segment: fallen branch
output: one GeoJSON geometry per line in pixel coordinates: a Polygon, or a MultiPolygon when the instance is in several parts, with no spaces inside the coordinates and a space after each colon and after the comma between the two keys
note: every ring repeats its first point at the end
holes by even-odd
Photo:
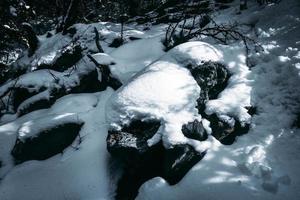
{"type": "Polygon", "coordinates": [[[97,48],[100,53],[104,53],[104,51],[100,43],[100,40],[99,33],[96,27],[94,27],[95,37],[95,41],[97,48]]]}

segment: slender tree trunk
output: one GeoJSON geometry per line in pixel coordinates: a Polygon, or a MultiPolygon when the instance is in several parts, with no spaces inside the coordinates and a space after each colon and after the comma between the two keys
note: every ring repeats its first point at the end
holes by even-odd
{"type": "Polygon", "coordinates": [[[76,23],[77,19],[78,19],[77,16],[79,9],[80,0],[71,0],[67,11],[62,22],[57,29],[57,32],[63,32],[63,34],[66,34],[66,30],[71,26],[76,23]]]}

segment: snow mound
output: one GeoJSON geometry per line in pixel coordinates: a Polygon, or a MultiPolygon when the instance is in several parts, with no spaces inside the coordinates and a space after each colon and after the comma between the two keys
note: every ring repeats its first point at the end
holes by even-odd
{"type": "Polygon", "coordinates": [[[222,53],[217,49],[208,43],[196,41],[194,42],[187,42],[178,46],[177,46],[170,50],[170,52],[168,55],[175,59],[177,62],[186,64],[199,65],[209,61],[218,62],[222,61],[223,57],[222,53]]]}
{"type": "Polygon", "coordinates": [[[165,146],[169,147],[176,144],[187,143],[189,139],[185,137],[181,132],[182,125],[201,117],[196,109],[197,101],[200,92],[200,88],[188,69],[184,67],[191,63],[201,64],[206,61],[221,61],[222,54],[210,45],[202,42],[189,42],[176,47],[165,55],[158,61],[156,61],[134,77],[128,84],[123,87],[114,95],[107,111],[107,120],[115,128],[120,129],[123,125],[128,124],[133,119],[142,118],[142,120],[152,119],[156,119],[160,120],[162,125],[156,134],[148,142],[149,145],[153,145],[162,139],[165,146]]]}

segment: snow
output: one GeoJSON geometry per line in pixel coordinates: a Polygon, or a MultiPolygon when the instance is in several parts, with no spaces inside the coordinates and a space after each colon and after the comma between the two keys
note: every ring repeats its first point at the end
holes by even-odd
{"type": "Polygon", "coordinates": [[[203,63],[208,61],[219,62],[222,60],[223,56],[221,52],[211,45],[210,45],[206,43],[197,41],[198,42],[187,42],[181,45],[177,46],[170,50],[170,55],[180,63],[190,64],[194,65],[198,65],[203,64],[203,63]]]}
{"type": "MultiPolygon", "coordinates": [[[[110,199],[112,194],[108,176],[106,142],[107,126],[105,122],[105,117],[103,112],[106,102],[112,93],[111,89],[100,93],[92,94],[79,94],[66,96],[60,99],[49,109],[37,111],[0,127],[0,142],[6,146],[1,146],[1,156],[4,166],[1,170],[1,176],[6,175],[0,184],[0,199],[6,200],[23,199],[106,199],[110,199]],[[80,132],[82,140],[77,151],[70,147],[65,150],[63,154],[54,156],[44,161],[29,161],[12,169],[10,154],[10,150],[14,144],[9,142],[9,137],[15,137],[17,128],[21,126],[22,131],[31,120],[50,120],[55,121],[67,119],[73,120],[77,114],[85,123],[80,132]],[[78,112],[75,114],[69,114],[72,112],[78,112]],[[6,159],[2,158],[6,153],[6,159]],[[6,144],[1,142],[6,140],[6,144]]],[[[73,146],[78,145],[78,141],[75,140],[73,146]]],[[[34,122],[32,125],[37,126],[34,122]]]]}
{"type": "Polygon", "coordinates": [[[240,16],[235,16],[234,7],[229,17],[230,10],[225,10],[217,20],[226,20],[230,19],[243,22],[255,21],[257,28],[261,34],[258,39],[266,50],[251,57],[257,65],[249,71],[245,65],[245,57],[242,53],[240,44],[218,47],[224,49],[223,58],[233,75],[229,81],[228,87],[219,95],[218,99],[209,101],[206,108],[207,113],[215,112],[219,115],[227,115],[249,123],[249,118],[244,107],[251,104],[257,107],[258,112],[252,119],[252,128],[248,134],[238,138],[237,142],[230,146],[224,146],[217,143],[212,143],[205,157],[185,176],[181,182],[174,186],[169,186],[162,178],[155,178],[145,183],[140,189],[137,199],[193,199],[197,198],[208,199],[298,199],[300,195],[299,191],[300,185],[298,168],[300,161],[298,154],[299,144],[299,130],[292,127],[295,117],[295,113],[299,111],[299,70],[294,68],[296,61],[300,46],[296,42],[299,32],[299,2],[291,0],[278,4],[273,4],[262,9],[250,3],[249,10],[244,11],[240,16]],[[279,28],[285,26],[284,30],[279,28]]]}
{"type": "Polygon", "coordinates": [[[133,75],[140,71],[163,55],[164,55],[163,46],[161,42],[161,37],[157,35],[157,37],[142,39],[131,42],[122,46],[111,52],[111,55],[114,59],[117,64],[110,66],[111,71],[114,76],[121,80],[122,83],[126,83],[133,75]]]}
{"type": "Polygon", "coordinates": [[[249,77],[250,75],[250,71],[247,67],[245,57],[243,54],[243,48],[237,44],[229,47],[223,45],[219,45],[219,49],[221,49],[223,53],[223,62],[228,68],[232,75],[229,80],[228,85],[224,91],[220,93],[217,99],[208,101],[206,104],[206,108],[205,112],[209,115],[215,113],[226,121],[228,121],[228,117],[230,119],[234,118],[238,120],[243,124],[249,124],[251,120],[251,116],[247,112],[246,107],[251,107],[251,96],[252,84],[253,80],[249,77]]]}
{"type": "MultiPolygon", "coordinates": [[[[165,53],[161,41],[165,25],[154,26],[148,31],[141,31],[139,27],[131,25],[125,27],[126,37],[135,36],[143,39],[131,41],[115,49],[108,47],[108,43],[119,36],[120,24],[108,23],[103,22],[89,25],[80,24],[75,25],[80,31],[77,35],[85,35],[81,41],[86,45],[98,62],[109,66],[114,76],[119,78],[124,85],[115,92],[109,89],[100,93],[68,95],[57,100],[51,108],[35,111],[0,126],[0,159],[3,165],[0,169],[0,199],[8,200],[23,199],[113,199],[116,182],[109,173],[108,154],[106,148],[106,137],[108,128],[118,128],[136,118],[144,120],[157,119],[163,124],[153,138],[147,144],[152,145],[161,140],[167,148],[177,143],[187,143],[193,146],[199,151],[208,151],[202,160],[194,166],[178,184],[171,186],[162,178],[156,177],[144,183],[139,190],[138,199],[142,200],[161,199],[214,199],[277,200],[286,199],[297,200],[300,195],[300,178],[299,173],[300,159],[299,152],[300,146],[299,128],[293,127],[300,105],[300,73],[299,69],[300,57],[300,43],[298,38],[300,31],[300,6],[298,0],[287,0],[279,3],[260,7],[254,2],[248,2],[248,9],[237,15],[238,1],[233,2],[233,7],[215,13],[215,20],[219,22],[238,21],[245,25],[245,31],[262,44],[263,51],[251,52],[251,62],[253,66],[250,70],[246,64],[245,50],[242,43],[238,42],[227,45],[215,44],[212,39],[204,38],[204,42],[195,41],[185,43],[165,53]],[[181,133],[182,124],[198,119],[210,134],[211,130],[208,120],[199,115],[195,107],[198,96],[201,89],[185,67],[189,64],[199,64],[209,60],[224,63],[231,74],[228,85],[224,91],[219,94],[218,98],[207,102],[205,112],[209,114],[216,113],[219,117],[232,123],[237,120],[244,124],[251,122],[251,128],[248,134],[238,137],[236,142],[229,146],[223,145],[209,134],[207,141],[200,142],[184,137],[181,133]],[[67,148],[63,154],[54,156],[44,161],[29,161],[14,167],[10,152],[19,133],[28,136],[36,132],[25,130],[32,127],[45,128],[38,121],[57,122],[63,119],[77,120],[76,116],[85,123],[79,134],[84,138],[80,146],[78,139],[74,141],[73,146],[78,146],[78,151],[71,147],[67,148]],[[93,27],[97,27],[101,37],[101,44],[107,54],[97,53],[94,40],[93,27]],[[257,108],[257,113],[251,118],[246,109],[250,105],[257,108]],[[249,28],[246,24],[253,24],[255,28],[249,28]]],[[[20,66],[31,65],[35,67],[37,62],[51,62],[56,56],[56,50],[70,42],[71,38],[58,34],[48,41],[43,35],[39,37],[42,44],[32,58],[25,57],[19,61],[20,66]]],[[[16,83],[20,86],[32,87],[33,92],[42,86],[55,85],[53,78],[46,69],[22,75],[16,83]]],[[[76,77],[87,70],[94,69],[83,63],[88,62],[84,57],[80,62],[78,72],[68,82],[65,76],[69,71],[52,73],[66,84],[76,84],[76,77]]],[[[0,86],[0,96],[13,86],[12,82],[0,86]]]]}
{"type": "Polygon", "coordinates": [[[115,64],[114,59],[110,56],[108,54],[102,53],[99,53],[91,55],[93,56],[93,57],[99,64],[104,65],[110,65],[115,64]]]}

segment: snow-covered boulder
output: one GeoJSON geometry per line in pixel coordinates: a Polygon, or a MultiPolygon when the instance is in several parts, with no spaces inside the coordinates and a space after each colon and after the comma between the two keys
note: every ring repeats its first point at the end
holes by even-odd
{"type": "Polygon", "coordinates": [[[199,42],[189,42],[178,46],[171,50],[159,60],[155,62],[138,74],[126,85],[119,89],[117,93],[113,95],[112,100],[108,106],[107,114],[107,118],[114,128],[119,130],[125,125],[130,123],[134,119],[142,119],[140,120],[155,119],[161,121],[161,127],[153,137],[147,142],[150,146],[162,140],[164,146],[168,148],[176,144],[190,143],[189,139],[183,135],[181,131],[182,125],[197,119],[201,120],[197,107],[201,106],[210,98],[216,98],[218,94],[225,88],[229,74],[222,62],[222,54],[215,48],[207,43],[199,42]],[[199,106],[199,97],[204,96],[199,106]]]}
{"type": "Polygon", "coordinates": [[[197,107],[203,106],[211,98],[215,98],[225,87],[230,75],[222,61],[222,55],[217,49],[210,45],[202,42],[189,42],[178,46],[168,52],[157,61],[153,63],[136,75],[113,95],[107,107],[107,120],[111,125],[107,141],[108,150],[112,155],[125,163],[124,170],[125,171],[118,184],[117,199],[127,198],[131,199],[135,196],[140,185],[147,180],[156,176],[162,177],[170,184],[177,184],[193,166],[204,157],[206,148],[201,145],[208,137],[209,129],[207,125],[203,125],[202,118],[197,107]],[[156,121],[156,125],[148,126],[151,122],[156,121]],[[199,97],[204,97],[199,102],[199,97]]]}
{"type": "Polygon", "coordinates": [[[79,119],[77,114],[72,113],[68,113],[61,115],[51,115],[38,119],[26,122],[19,128],[16,142],[11,152],[11,153],[14,158],[16,163],[18,164],[28,160],[44,160],[59,153],[62,153],[64,149],[70,145],[74,140],[78,134],[83,124],[83,121],[79,119]]]}
{"type": "MultiPolygon", "coordinates": [[[[0,99],[2,99],[3,104],[0,105],[0,115],[8,112],[15,113],[18,117],[38,109],[48,108],[59,98],[65,95],[73,93],[88,93],[102,91],[109,87],[115,88],[116,83],[119,83],[117,79],[110,77],[110,72],[108,66],[99,66],[102,70],[98,70],[96,64],[92,62],[88,56],[84,56],[77,64],[63,72],[60,72],[48,69],[44,69],[24,74],[13,80],[9,81],[0,87],[0,99]]],[[[99,60],[101,56],[96,54],[96,58],[99,60]]]]}

